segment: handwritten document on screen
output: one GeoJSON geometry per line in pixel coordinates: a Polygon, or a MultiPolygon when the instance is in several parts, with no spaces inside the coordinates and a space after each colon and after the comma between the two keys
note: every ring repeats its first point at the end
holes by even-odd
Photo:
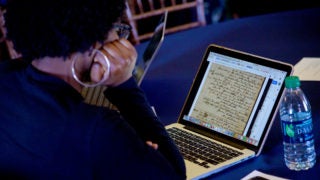
{"type": "Polygon", "coordinates": [[[203,85],[202,92],[198,95],[198,100],[191,115],[193,117],[214,125],[215,126],[229,130],[239,134],[242,134],[249,118],[265,78],[254,74],[239,70],[237,70],[221,65],[215,64],[211,68],[203,85]]]}

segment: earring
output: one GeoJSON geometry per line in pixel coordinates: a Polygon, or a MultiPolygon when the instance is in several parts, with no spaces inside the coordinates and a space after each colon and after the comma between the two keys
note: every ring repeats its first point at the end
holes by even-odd
{"type": "Polygon", "coordinates": [[[80,84],[83,86],[88,87],[94,87],[100,85],[108,79],[110,75],[110,63],[106,55],[100,51],[95,49],[93,51],[93,59],[87,72],[79,73],[76,72],[76,67],[77,61],[79,64],[79,59],[77,54],[72,60],[71,65],[71,70],[73,78],[80,84]],[[94,63],[98,63],[103,67],[104,73],[103,71],[103,76],[100,81],[96,82],[92,82],[90,76],[91,69],[94,63]],[[104,63],[102,63],[97,59],[100,59],[102,58],[104,63]],[[80,74],[81,74],[81,78],[77,75],[80,74]]]}

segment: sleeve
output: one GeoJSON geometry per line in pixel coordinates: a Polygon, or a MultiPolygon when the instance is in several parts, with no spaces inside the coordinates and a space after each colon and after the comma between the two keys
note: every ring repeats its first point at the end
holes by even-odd
{"type": "MultiPolygon", "coordinates": [[[[126,122],[130,126],[125,129],[132,129],[136,135],[136,139],[139,139],[139,142],[142,142],[141,146],[148,149],[148,151],[154,151],[153,149],[146,145],[145,141],[150,140],[158,144],[159,146],[158,150],[150,155],[157,157],[156,159],[160,157],[166,161],[181,177],[185,177],[186,171],[184,162],[182,157],[180,153],[172,140],[165,129],[164,125],[160,122],[158,118],[154,113],[146,98],[144,93],[138,86],[133,78],[132,78],[127,81],[119,86],[114,88],[108,88],[105,93],[106,97],[117,107],[121,115],[126,122]]],[[[128,138],[135,141],[132,137],[128,138]]],[[[123,134],[127,134],[124,131],[123,134]]],[[[152,161],[150,158],[150,162],[152,161]]]]}

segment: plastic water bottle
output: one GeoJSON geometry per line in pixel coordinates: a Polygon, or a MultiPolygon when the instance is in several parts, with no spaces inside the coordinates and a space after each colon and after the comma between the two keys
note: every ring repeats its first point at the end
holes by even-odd
{"type": "Polygon", "coordinates": [[[284,160],[286,165],[289,169],[298,171],[301,170],[306,170],[314,166],[316,162],[316,155],[314,145],[313,129],[311,109],[310,103],[303,92],[300,87],[300,79],[296,76],[290,76],[285,79],[285,87],[286,87],[284,96],[280,105],[280,111],[281,126],[283,135],[284,155],[284,160]]]}

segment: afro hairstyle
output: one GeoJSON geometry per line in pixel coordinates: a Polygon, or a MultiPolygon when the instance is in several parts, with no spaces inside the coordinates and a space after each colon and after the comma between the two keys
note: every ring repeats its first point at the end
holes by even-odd
{"type": "Polygon", "coordinates": [[[100,42],[106,39],[113,23],[119,20],[123,15],[125,8],[125,0],[39,0],[8,0],[6,6],[6,12],[5,17],[7,32],[7,36],[13,43],[15,49],[25,57],[29,59],[38,59],[44,57],[66,57],[75,52],[83,52],[87,50],[96,42],[100,42]]]}

